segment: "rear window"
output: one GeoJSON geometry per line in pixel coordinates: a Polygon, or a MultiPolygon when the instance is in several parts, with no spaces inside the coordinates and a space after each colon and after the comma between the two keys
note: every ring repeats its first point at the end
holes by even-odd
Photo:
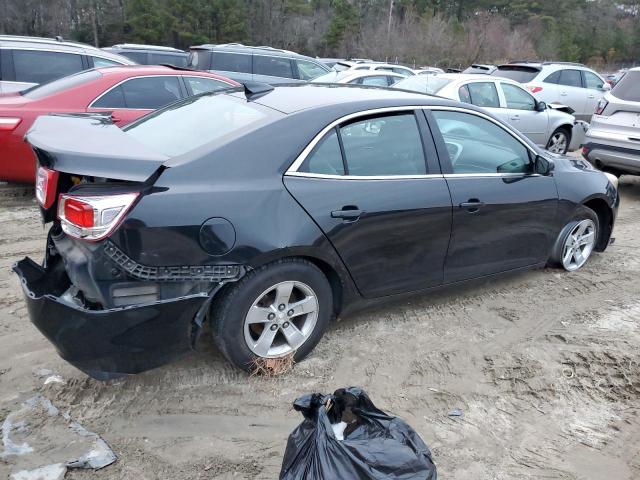
{"type": "Polygon", "coordinates": [[[392,86],[395,88],[409,90],[421,93],[431,94],[435,94],[451,82],[451,80],[434,75],[430,75],[426,76],[422,75],[416,75],[399,81],[392,86]]]}
{"type": "Polygon", "coordinates": [[[99,78],[103,75],[98,70],[89,70],[78,73],[47,83],[37,86],[32,87],[22,92],[22,95],[30,99],[36,100],[41,99],[68,89],[76,87],[99,78]]]}
{"type": "Polygon", "coordinates": [[[268,118],[267,108],[248,103],[244,100],[227,95],[206,95],[204,96],[195,96],[144,117],[138,122],[125,129],[128,134],[143,144],[148,146],[158,152],[171,157],[181,155],[208,143],[239,132],[257,124],[268,118]]]}
{"type": "Polygon", "coordinates": [[[539,73],[539,69],[534,67],[518,66],[500,66],[492,75],[497,76],[504,78],[510,79],[522,83],[527,83],[533,80],[539,73]]]}
{"type": "Polygon", "coordinates": [[[214,70],[234,72],[245,73],[252,73],[252,56],[249,54],[241,54],[221,52],[216,51],[211,55],[213,55],[210,69],[214,70]]]}
{"type": "Polygon", "coordinates": [[[616,84],[611,93],[616,97],[622,100],[640,102],[640,71],[630,71],[616,84]]]}

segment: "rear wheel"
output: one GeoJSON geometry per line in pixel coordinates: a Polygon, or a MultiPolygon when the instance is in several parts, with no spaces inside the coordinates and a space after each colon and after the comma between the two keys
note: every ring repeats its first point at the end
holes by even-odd
{"type": "Polygon", "coordinates": [[[587,262],[597,243],[599,232],[599,221],[596,213],[587,207],[581,206],[572,220],[568,222],[561,232],[556,242],[551,258],[552,263],[556,264],[568,271],[574,271],[579,269],[587,262]]]}
{"type": "Polygon", "coordinates": [[[238,282],[227,287],[213,307],[212,314],[212,326],[215,342],[228,360],[236,366],[249,371],[258,358],[279,358],[293,355],[294,360],[299,361],[308,355],[320,340],[330,320],[333,309],[332,290],[324,274],[314,265],[305,259],[286,259],[267,265],[249,273],[238,282]]]}
{"type": "Polygon", "coordinates": [[[546,149],[552,153],[565,155],[567,153],[570,143],[571,137],[567,129],[563,128],[559,128],[554,131],[549,140],[547,144],[546,149]]]}

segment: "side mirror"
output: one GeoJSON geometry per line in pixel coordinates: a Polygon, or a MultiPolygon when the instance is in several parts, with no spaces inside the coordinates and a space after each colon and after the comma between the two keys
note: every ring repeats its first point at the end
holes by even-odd
{"type": "Polygon", "coordinates": [[[540,155],[535,157],[534,166],[534,173],[542,175],[549,175],[554,169],[554,165],[553,161],[546,158],[540,155]]]}
{"type": "Polygon", "coordinates": [[[547,108],[547,104],[544,102],[540,101],[536,103],[535,111],[542,112],[546,110],[547,108]]]}
{"type": "Polygon", "coordinates": [[[612,88],[610,84],[606,82],[600,87],[599,91],[600,90],[606,92],[611,90],[612,88]]]}

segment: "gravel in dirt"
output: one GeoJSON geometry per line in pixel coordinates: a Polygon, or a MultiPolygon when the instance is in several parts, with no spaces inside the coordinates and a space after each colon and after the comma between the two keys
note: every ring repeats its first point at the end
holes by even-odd
{"type": "MultiPolygon", "coordinates": [[[[583,269],[571,274],[555,269],[534,270],[441,291],[370,310],[335,322],[311,356],[282,377],[272,379],[252,377],[232,368],[203,336],[201,350],[176,363],[136,376],[104,383],[90,379],[60,359],[51,345],[29,322],[17,279],[10,270],[12,263],[26,255],[41,259],[46,233],[41,224],[31,190],[0,185],[0,422],[24,400],[40,393],[107,442],[119,458],[114,464],[99,471],[70,471],[66,479],[131,479],[277,479],[288,435],[301,419],[289,406],[300,394],[352,385],[364,387],[378,406],[402,417],[420,433],[432,450],[442,479],[640,479],[640,297],[640,178],[622,177],[620,187],[622,202],[615,233],[616,242],[606,253],[594,255],[583,269]],[[43,383],[50,375],[60,375],[64,382],[43,383]],[[459,409],[461,416],[449,415],[459,409]]],[[[11,459],[0,460],[0,479],[12,471],[11,459]]]]}

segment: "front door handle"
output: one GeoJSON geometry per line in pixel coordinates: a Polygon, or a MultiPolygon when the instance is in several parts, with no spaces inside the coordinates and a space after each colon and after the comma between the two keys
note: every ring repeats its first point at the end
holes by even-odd
{"type": "Polygon", "coordinates": [[[344,220],[354,221],[358,220],[360,216],[364,213],[363,211],[354,206],[344,206],[341,210],[331,211],[331,218],[340,218],[344,220]]]}
{"type": "Polygon", "coordinates": [[[466,202],[459,203],[459,207],[462,208],[466,209],[470,213],[474,213],[478,212],[481,207],[485,206],[485,203],[480,201],[477,199],[471,199],[466,202]]]}
{"type": "Polygon", "coordinates": [[[510,116],[510,120],[514,121],[518,121],[520,120],[520,116],[519,115],[515,115],[511,117],[510,116]]]}

